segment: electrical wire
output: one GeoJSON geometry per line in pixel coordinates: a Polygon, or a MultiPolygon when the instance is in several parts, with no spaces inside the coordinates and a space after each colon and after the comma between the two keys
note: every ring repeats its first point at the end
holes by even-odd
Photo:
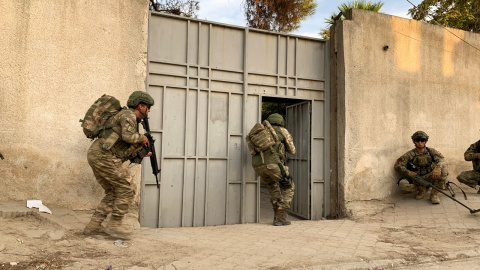
{"type": "MultiPolygon", "coordinates": [[[[480,51],[480,49],[476,47],[472,44],[463,39],[451,31],[446,27],[442,25],[434,19],[432,17],[431,21],[435,22],[435,24],[440,26],[444,28],[445,30],[459,39],[475,49],[479,51],[480,51]]],[[[418,9],[418,7],[414,4],[408,0],[405,0],[413,6],[418,9]]]]}

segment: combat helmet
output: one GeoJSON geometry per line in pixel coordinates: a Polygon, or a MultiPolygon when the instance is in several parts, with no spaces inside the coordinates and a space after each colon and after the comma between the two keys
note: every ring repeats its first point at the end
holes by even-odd
{"type": "Polygon", "coordinates": [[[271,123],[270,124],[274,125],[281,126],[283,127],[285,124],[285,122],[283,118],[280,114],[276,113],[275,113],[268,116],[267,121],[271,123]]]}
{"type": "Polygon", "coordinates": [[[129,97],[127,102],[127,106],[130,108],[135,108],[141,103],[145,104],[149,106],[153,106],[154,104],[154,100],[148,93],[141,91],[134,91],[129,97]]]}
{"type": "Polygon", "coordinates": [[[413,141],[418,140],[423,139],[427,141],[428,141],[429,136],[423,131],[419,131],[415,132],[411,137],[413,141]]]}

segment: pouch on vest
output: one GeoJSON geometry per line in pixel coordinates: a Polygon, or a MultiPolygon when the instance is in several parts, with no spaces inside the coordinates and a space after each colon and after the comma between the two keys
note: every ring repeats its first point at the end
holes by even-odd
{"type": "Polygon", "coordinates": [[[119,100],[112,96],[104,94],[92,104],[86,113],[83,119],[78,120],[82,123],[81,126],[86,137],[92,139],[92,140],[96,138],[106,129],[111,127],[106,124],[108,119],[117,113],[122,109],[119,100]]]}

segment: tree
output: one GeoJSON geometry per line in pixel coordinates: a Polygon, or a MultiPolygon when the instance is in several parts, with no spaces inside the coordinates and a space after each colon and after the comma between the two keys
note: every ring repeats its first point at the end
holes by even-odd
{"type": "Polygon", "coordinates": [[[297,29],[300,27],[300,22],[304,20],[309,16],[313,15],[317,6],[315,0],[244,0],[244,4],[245,14],[248,26],[261,29],[287,33],[297,29]]]}
{"type": "Polygon", "coordinates": [[[261,119],[262,121],[267,119],[270,114],[276,113],[280,114],[285,120],[286,114],[286,106],[290,105],[290,103],[286,103],[268,102],[263,102],[262,105],[262,110],[261,115],[262,113],[261,119]]]}
{"type": "Polygon", "coordinates": [[[376,2],[369,1],[363,0],[355,0],[352,2],[347,3],[343,3],[337,7],[340,12],[338,13],[333,12],[329,18],[325,18],[325,22],[329,25],[325,28],[322,28],[319,34],[321,37],[328,40],[330,37],[330,27],[338,21],[344,20],[348,11],[353,8],[356,9],[370,10],[371,11],[379,12],[382,7],[383,7],[384,3],[380,1],[376,2]]]}
{"type": "Polygon", "coordinates": [[[417,6],[410,9],[408,13],[414,19],[434,24],[438,24],[443,26],[455,28],[473,32],[480,33],[480,0],[424,0],[417,6]]]}
{"type": "Polygon", "coordinates": [[[177,15],[196,18],[197,16],[197,12],[199,9],[199,1],[193,0],[149,0],[149,9],[151,10],[177,15]]]}

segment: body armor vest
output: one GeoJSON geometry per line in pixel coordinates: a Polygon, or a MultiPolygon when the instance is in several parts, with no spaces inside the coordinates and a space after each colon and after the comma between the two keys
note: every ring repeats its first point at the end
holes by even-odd
{"type": "Polygon", "coordinates": [[[423,176],[431,172],[432,171],[432,167],[433,159],[429,151],[427,150],[422,154],[416,154],[412,161],[413,166],[415,171],[421,176],[423,176]]]}

